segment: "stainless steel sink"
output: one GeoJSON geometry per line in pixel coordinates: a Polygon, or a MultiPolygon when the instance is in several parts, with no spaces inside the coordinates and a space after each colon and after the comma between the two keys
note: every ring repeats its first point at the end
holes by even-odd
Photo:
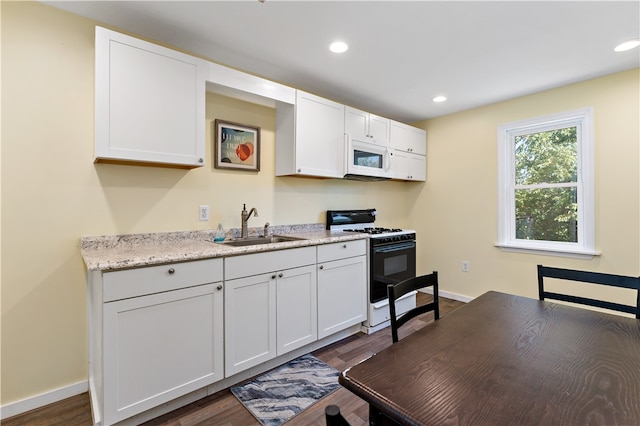
{"type": "Polygon", "coordinates": [[[226,245],[239,247],[240,246],[261,245],[295,241],[304,240],[304,238],[300,238],[287,236],[281,236],[275,235],[268,237],[254,237],[235,239],[219,242],[217,243],[226,245]]]}

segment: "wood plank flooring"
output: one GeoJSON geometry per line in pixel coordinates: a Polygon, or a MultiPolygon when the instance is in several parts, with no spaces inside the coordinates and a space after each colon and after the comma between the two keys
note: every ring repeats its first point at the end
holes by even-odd
{"type": "MultiPolygon", "coordinates": [[[[228,389],[219,392],[145,423],[144,426],[203,426],[207,425],[224,426],[244,426],[260,425],[228,389]]],[[[90,405],[88,392],[3,421],[2,426],[86,426],[92,424],[90,405]]],[[[370,335],[360,334],[349,337],[312,353],[317,357],[333,367],[341,371],[378,352],[392,344],[390,330],[388,327],[370,335]]],[[[340,388],[288,422],[286,426],[325,426],[324,410],[327,405],[336,404],[352,426],[368,425],[368,407],[365,402],[344,388],[340,388]]],[[[398,332],[400,338],[424,326],[434,320],[431,312],[412,320],[398,332]]],[[[440,297],[440,314],[442,318],[465,303],[440,297]]],[[[418,304],[428,303],[431,299],[430,295],[419,293],[418,304]]]]}

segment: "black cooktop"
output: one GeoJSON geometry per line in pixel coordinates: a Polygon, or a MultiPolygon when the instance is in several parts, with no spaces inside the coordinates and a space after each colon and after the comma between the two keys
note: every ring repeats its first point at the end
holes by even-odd
{"type": "Polygon", "coordinates": [[[370,228],[356,229],[343,229],[343,231],[348,232],[355,232],[371,234],[381,234],[393,232],[401,232],[404,230],[397,228],[393,228],[373,227],[368,227],[370,228]]]}

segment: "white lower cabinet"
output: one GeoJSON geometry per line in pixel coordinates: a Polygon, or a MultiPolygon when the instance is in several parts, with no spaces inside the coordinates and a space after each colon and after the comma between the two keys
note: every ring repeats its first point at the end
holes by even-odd
{"type": "Polygon", "coordinates": [[[314,246],[294,249],[252,254],[226,258],[225,264],[225,376],[228,377],[295,349],[317,340],[315,252],[314,246]]]}
{"type": "Polygon", "coordinates": [[[271,278],[272,273],[225,281],[225,373],[227,377],[275,357],[276,351],[276,281],[271,278]]]}
{"type": "Polygon", "coordinates": [[[279,272],[277,276],[277,301],[276,305],[277,313],[277,352],[278,356],[313,342],[317,340],[317,289],[316,270],[314,265],[279,272]]]}
{"type": "Polygon", "coordinates": [[[215,328],[222,323],[222,292],[216,290],[216,285],[210,284],[197,287],[119,301],[106,304],[104,310],[105,355],[104,374],[105,408],[105,421],[108,413],[115,415],[114,421],[146,410],[222,379],[222,334],[215,328]]]}
{"type": "Polygon", "coordinates": [[[90,329],[90,379],[94,416],[102,414],[102,425],[111,425],[213,383],[224,378],[223,369],[223,305],[222,262],[220,258],[105,273],[97,277],[90,291],[92,299],[90,329]],[[153,287],[166,290],[150,294],[148,289],[153,287]]]}
{"type": "Polygon", "coordinates": [[[352,241],[318,246],[318,338],[323,338],[351,326],[366,320],[367,281],[366,240],[352,241]]]}
{"type": "Polygon", "coordinates": [[[224,379],[278,357],[350,328],[366,320],[367,274],[366,239],[338,243],[265,252],[222,258],[200,260],[114,271],[91,271],[89,275],[89,383],[94,423],[106,426],[112,425],[159,406],[224,379]]]}

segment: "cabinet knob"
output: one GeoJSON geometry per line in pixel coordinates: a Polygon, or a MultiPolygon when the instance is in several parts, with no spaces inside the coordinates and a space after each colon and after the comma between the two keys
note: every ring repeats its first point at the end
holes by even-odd
{"type": "Polygon", "coordinates": [[[346,249],[347,248],[347,244],[345,244],[341,247],[344,248],[346,249]]]}
{"type": "Polygon", "coordinates": [[[204,161],[204,159],[203,158],[199,158],[198,162],[201,163],[205,162],[204,161]]]}
{"type": "Polygon", "coordinates": [[[216,287],[217,289],[218,290],[222,290],[223,286],[220,284],[216,287]]]}
{"type": "Polygon", "coordinates": [[[283,277],[283,273],[279,273],[278,276],[278,277],[282,278],[283,277]]]}
{"type": "Polygon", "coordinates": [[[175,269],[174,268],[170,268],[168,271],[169,274],[173,274],[175,273],[175,269]]]}
{"type": "Polygon", "coordinates": [[[324,269],[324,267],[325,266],[321,265],[319,267],[320,270],[324,269]]]}
{"type": "Polygon", "coordinates": [[[275,273],[274,275],[271,276],[271,279],[275,279],[276,277],[275,273]]]}

